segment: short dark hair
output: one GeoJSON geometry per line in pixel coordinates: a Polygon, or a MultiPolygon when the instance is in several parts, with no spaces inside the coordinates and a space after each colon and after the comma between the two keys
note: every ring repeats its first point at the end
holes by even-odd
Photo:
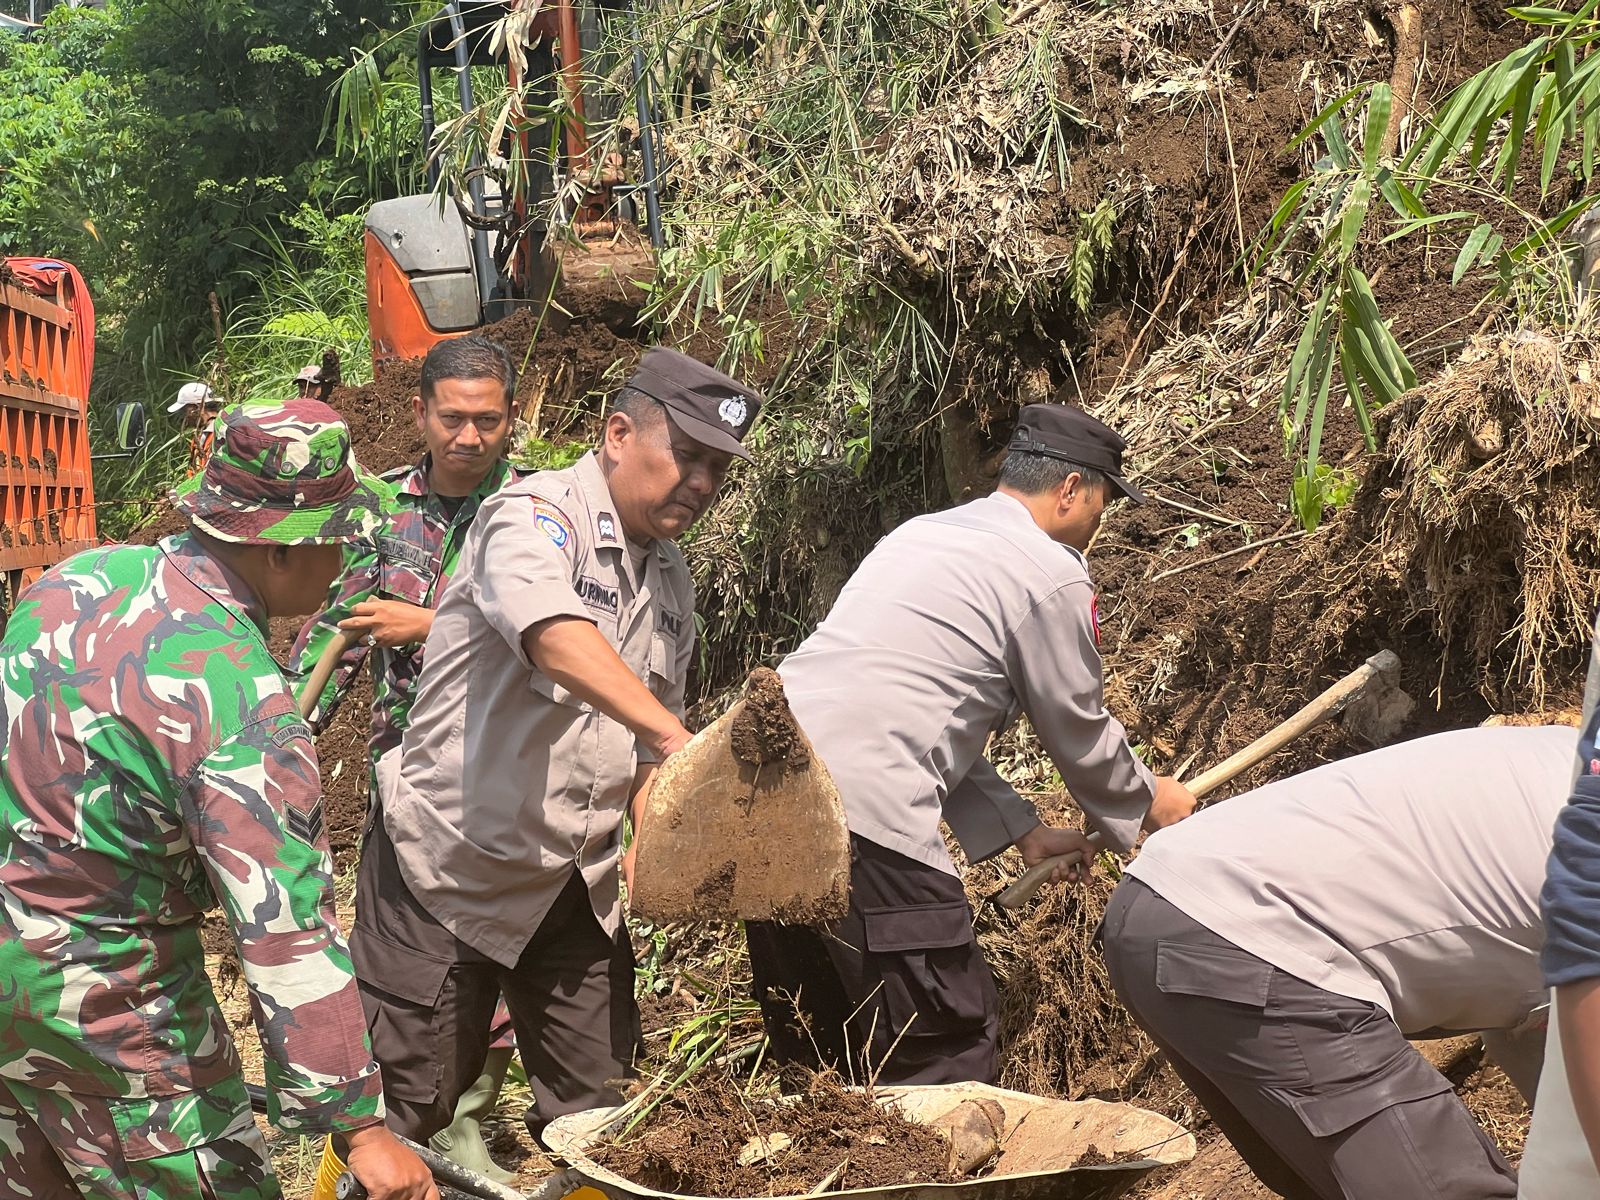
{"type": "Polygon", "coordinates": [[[504,385],[505,399],[509,409],[516,389],[517,371],[510,354],[502,344],[481,334],[469,334],[458,338],[449,338],[434,344],[423,360],[419,382],[419,393],[425,405],[432,401],[437,383],[451,379],[497,379],[504,385]]]}
{"type": "Polygon", "coordinates": [[[1077,472],[1084,486],[1098,486],[1103,492],[1107,490],[1109,482],[1107,475],[1102,471],[1053,456],[1013,449],[1007,454],[1000,468],[999,483],[1025,495],[1036,495],[1042,492],[1059,488],[1069,475],[1077,472]]]}
{"type": "Polygon", "coordinates": [[[665,418],[665,407],[652,396],[634,387],[625,384],[612,395],[607,407],[607,414],[620,413],[627,416],[641,429],[650,427],[656,422],[665,418]]]}

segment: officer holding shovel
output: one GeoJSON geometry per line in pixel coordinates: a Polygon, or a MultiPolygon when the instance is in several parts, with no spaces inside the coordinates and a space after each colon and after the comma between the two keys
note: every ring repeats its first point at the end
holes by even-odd
{"type": "Polygon", "coordinates": [[[1233,798],[1149,839],[1113,894],[1104,923],[1105,959],[1116,992],[1258,1176],[1289,1200],[1507,1200],[1517,1194],[1516,1175],[1440,1074],[1406,1040],[1482,1031],[1490,1052],[1526,1098],[1535,1094],[1544,1048],[1539,892],[1578,737],[1570,727],[1466,729],[1404,742],[1294,776],[1233,798]]]}
{"type": "Polygon", "coordinates": [[[945,821],[972,862],[1017,845],[1029,866],[1074,850],[1093,856],[1083,835],[1048,827],[982,756],[990,736],[1025,712],[1076,801],[1111,845],[1127,850],[1142,828],[1158,828],[1188,815],[1195,801],[1176,780],[1156,778],[1137,758],[1103,702],[1094,593],[1083,556],[1106,504],[1118,495],[1143,500],[1121,474],[1122,438],[1073,407],[1041,403],[1021,410],[995,495],[900,525],[865,559],[822,624],[779,668],[792,710],[838,784],[852,838],[850,914],[833,929],[747,922],[756,995],[779,1058],[807,1059],[815,1047],[840,1066],[887,1083],[993,1082],[996,1074],[997,1006],[994,980],[974,937],[971,912],[939,828],[945,821]]]}
{"type": "Polygon", "coordinates": [[[674,544],[711,504],[756,417],[761,400],[743,384],[674,350],[653,349],[610,403],[599,446],[569,469],[536,474],[485,499],[426,639],[426,669],[399,750],[379,762],[380,808],[362,847],[352,948],[395,1130],[420,1139],[447,1125],[456,1099],[479,1073],[497,993],[508,1003],[537,1106],[529,1121],[536,1135],[555,1116],[616,1101],[611,1081],[631,1073],[638,1025],[631,950],[620,922],[618,868],[622,814],[646,795],[657,762],[689,741],[681,719],[695,631],[693,590],[682,554],[674,544]]]}

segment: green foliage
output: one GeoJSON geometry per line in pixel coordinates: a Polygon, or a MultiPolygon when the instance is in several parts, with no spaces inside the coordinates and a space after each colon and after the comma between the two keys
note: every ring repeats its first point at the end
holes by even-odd
{"type": "Polygon", "coordinates": [[[1322,429],[1336,380],[1348,396],[1368,444],[1372,444],[1371,412],[1416,384],[1409,356],[1395,340],[1360,264],[1371,247],[1419,237],[1433,239],[1456,237],[1450,278],[1457,285],[1481,270],[1493,274],[1492,296],[1542,320],[1573,319],[1571,274],[1560,235],[1594,202],[1588,196],[1547,220],[1524,210],[1513,198],[1529,157],[1536,162],[1541,194],[1547,194],[1562,164],[1583,184],[1592,180],[1600,134],[1600,59],[1587,52],[1600,32],[1599,0],[1588,0],[1574,13],[1539,7],[1510,9],[1512,15],[1546,31],[1454,89],[1405,153],[1395,160],[1383,147],[1393,144],[1393,100],[1387,83],[1352,89],[1322,110],[1296,139],[1296,146],[1319,139],[1325,149],[1309,175],[1289,188],[1258,241],[1255,270],[1300,259],[1299,284],[1318,289],[1285,378],[1282,402],[1287,452],[1296,459],[1293,503],[1303,526],[1313,529],[1330,499],[1319,457],[1322,429]],[[1463,206],[1433,213],[1425,201],[1445,194],[1463,206]],[[1381,240],[1370,233],[1379,218],[1394,226],[1381,240]]]}
{"type": "Polygon", "coordinates": [[[51,16],[42,35],[28,41],[0,33],[0,255],[39,254],[81,259],[100,237],[92,216],[107,211],[114,191],[123,185],[112,146],[95,146],[101,132],[128,101],[127,89],[107,74],[102,64],[117,28],[107,11],[58,8],[51,16]]]}
{"type": "MultiPolygon", "coordinates": [[[[368,369],[360,216],[377,191],[409,180],[393,165],[405,133],[402,96],[384,110],[390,134],[324,154],[321,121],[332,83],[352,47],[385,46],[386,27],[410,15],[376,0],[273,0],[110,0],[104,9],[55,6],[40,35],[26,42],[0,34],[0,253],[49,255],[73,261],[84,273],[97,307],[97,360],[91,416],[98,443],[109,442],[110,408],[120,400],[143,400],[152,413],[151,443],[138,458],[95,464],[99,494],[132,501],[158,495],[182,468],[187,440],[163,413],[178,384],[196,377],[222,381],[207,295],[215,290],[226,316],[226,379],[235,395],[285,391],[295,370],[331,347],[341,353],[348,379],[368,369]]],[[[102,509],[102,525],[114,537],[147,509],[141,505],[102,509]]]]}
{"type": "Polygon", "coordinates": [[[1292,482],[1292,500],[1295,511],[1307,531],[1314,531],[1326,509],[1338,509],[1351,502],[1359,486],[1359,477],[1347,468],[1335,468],[1325,463],[1318,463],[1310,473],[1297,472],[1292,482]]]}
{"type": "Polygon", "coordinates": [[[1111,248],[1116,218],[1115,207],[1109,199],[1102,199],[1091,212],[1080,214],[1078,236],[1073,245],[1070,281],[1073,302],[1081,312],[1088,312],[1093,295],[1095,281],[1100,267],[1111,248]]]}
{"type": "Polygon", "coordinates": [[[1548,192],[1566,152],[1577,147],[1580,155],[1567,166],[1585,184],[1594,176],[1596,147],[1600,142],[1600,64],[1589,51],[1600,29],[1596,0],[1588,0],[1575,12],[1532,6],[1508,8],[1509,15],[1547,31],[1465,82],[1441,106],[1428,135],[1418,140],[1402,163],[1426,184],[1457,160],[1471,171],[1487,171],[1489,182],[1510,195],[1520,177],[1523,146],[1527,144],[1538,155],[1541,192],[1548,192]]]}
{"type": "Polygon", "coordinates": [[[325,349],[339,353],[345,383],[356,384],[370,378],[371,353],[366,320],[362,214],[322,210],[308,203],[285,217],[286,231],[259,230],[261,250],[246,271],[253,293],[232,311],[224,344],[229,384],[238,398],[291,395],[293,377],[303,365],[319,363],[325,349]]]}
{"type": "MultiPolygon", "coordinates": [[[[416,194],[425,190],[426,158],[421,145],[420,89],[417,82],[414,29],[408,28],[373,48],[355,51],[353,63],[340,76],[332,92],[323,127],[324,144],[331,139],[335,154],[344,158],[363,173],[365,193],[374,200],[416,194]]],[[[458,111],[454,89],[440,87],[433,96],[436,109],[448,118],[458,111]]]]}
{"type": "Polygon", "coordinates": [[[530,429],[528,435],[517,444],[511,456],[518,466],[535,471],[564,469],[578,460],[590,449],[589,444],[579,441],[553,442],[540,437],[530,429]]]}
{"type": "Polygon", "coordinates": [[[111,0],[104,10],[55,7],[40,38],[26,43],[0,38],[0,242],[8,252],[49,254],[75,261],[90,282],[100,319],[97,394],[116,391],[119,398],[163,385],[172,371],[201,357],[210,339],[207,293],[215,289],[228,310],[254,294],[253,268],[275,256],[274,238],[294,238],[291,220],[303,205],[353,212],[364,206],[367,171],[320,155],[318,115],[347,48],[380,33],[390,11],[376,0],[276,0],[270,5],[238,0],[111,0]]]}
{"type": "MultiPolygon", "coordinates": [[[[249,286],[247,297],[229,313],[220,353],[214,342],[189,360],[164,364],[151,380],[152,442],[134,459],[96,463],[96,487],[100,496],[147,500],[159,498],[187,467],[188,433],[164,408],[180,385],[190,379],[204,379],[233,401],[291,396],[294,376],[306,364],[320,364],[323,351],[332,350],[340,355],[344,382],[354,385],[370,380],[371,362],[365,311],[361,215],[326,211],[307,203],[285,217],[283,233],[268,229],[257,232],[259,249],[240,271],[249,286]]],[[[149,503],[101,508],[102,535],[117,539],[156,511],[149,503]]]]}

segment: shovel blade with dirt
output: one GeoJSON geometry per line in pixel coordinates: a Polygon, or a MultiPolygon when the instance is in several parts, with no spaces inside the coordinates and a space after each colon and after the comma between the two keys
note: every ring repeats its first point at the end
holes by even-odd
{"type": "Polygon", "coordinates": [[[790,712],[777,672],[761,667],[751,674],[742,700],[663,763],[643,810],[630,897],[631,911],[656,923],[678,920],[776,920],[812,924],[842,918],[848,906],[849,842],[842,803],[831,777],[790,712]]]}

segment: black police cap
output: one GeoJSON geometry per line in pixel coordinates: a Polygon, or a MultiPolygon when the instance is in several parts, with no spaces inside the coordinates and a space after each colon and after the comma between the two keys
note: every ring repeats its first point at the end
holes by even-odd
{"type": "Polygon", "coordinates": [[[749,460],[751,456],[742,444],[761,407],[763,397],[739,381],[676,350],[658,346],[646,352],[626,384],[660,402],[679,430],[700,444],[749,460]]]}
{"type": "Polygon", "coordinates": [[[1020,411],[1008,449],[1047,456],[1099,471],[1124,495],[1136,503],[1143,504],[1146,497],[1123,477],[1121,461],[1127,443],[1114,430],[1080,410],[1066,405],[1041,403],[1026,406],[1020,411]]]}

